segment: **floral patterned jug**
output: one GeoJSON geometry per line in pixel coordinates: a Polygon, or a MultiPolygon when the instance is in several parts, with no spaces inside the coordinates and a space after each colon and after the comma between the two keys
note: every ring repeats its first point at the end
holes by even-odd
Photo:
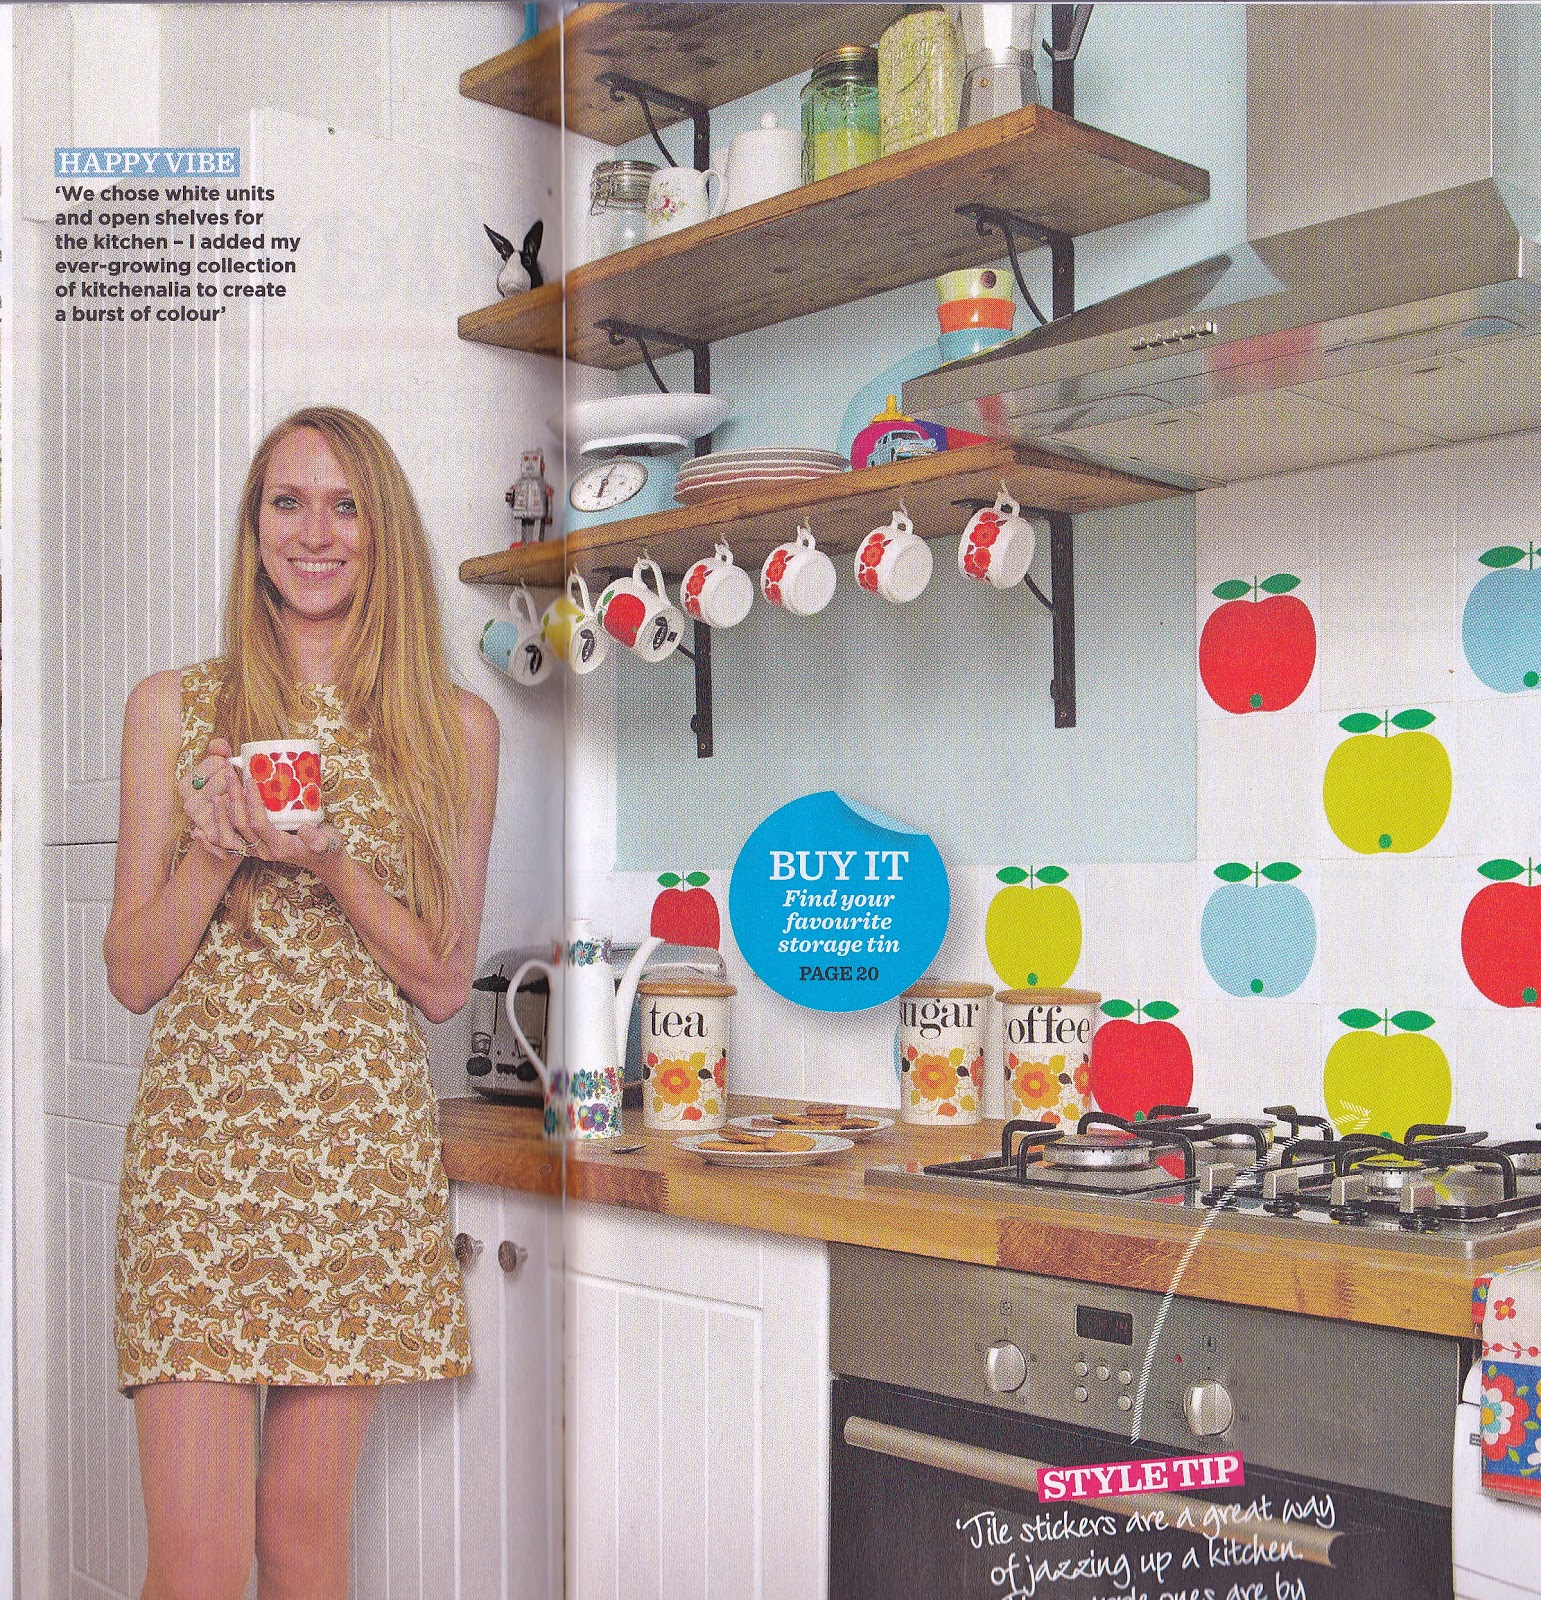
{"type": "Polygon", "coordinates": [[[512,975],[504,999],[512,1030],[541,1079],[545,1093],[544,1129],[549,1138],[608,1139],[620,1134],[622,1126],[622,1062],[637,983],[647,960],[663,941],[651,936],[642,942],[618,981],[611,963],[611,939],[596,935],[587,919],[572,920],[560,969],[538,959],[527,961],[512,975]],[[546,1060],[542,1060],[523,1033],[511,1002],[527,972],[543,971],[551,987],[546,1060]]]}

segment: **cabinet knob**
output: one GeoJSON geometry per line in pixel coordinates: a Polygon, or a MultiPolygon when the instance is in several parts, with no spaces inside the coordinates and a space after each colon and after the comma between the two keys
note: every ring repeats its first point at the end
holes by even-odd
{"type": "Polygon", "coordinates": [[[527,1261],[529,1252],[527,1248],[504,1239],[498,1246],[497,1257],[501,1269],[513,1278],[517,1278],[527,1261]]]}
{"type": "Polygon", "coordinates": [[[454,1236],[453,1249],[456,1259],[463,1270],[470,1267],[483,1251],[484,1247],[483,1242],[464,1232],[459,1232],[454,1236]]]}

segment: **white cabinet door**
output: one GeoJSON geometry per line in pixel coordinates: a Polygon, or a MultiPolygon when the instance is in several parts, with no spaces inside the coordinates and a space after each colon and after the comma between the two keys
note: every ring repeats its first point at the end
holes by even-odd
{"type": "Polygon", "coordinates": [[[569,1206],[566,1216],[566,1595],[577,1600],[812,1600],[827,1588],[827,1258],[822,1244],[583,1206],[569,1206]]]}
{"type": "Polygon", "coordinates": [[[463,1600],[557,1600],[561,1593],[560,1408],[561,1334],[561,1207],[541,1198],[474,1185],[452,1185],[453,1226],[474,1251],[464,1268],[474,1373],[453,1383],[455,1423],[453,1461],[456,1586],[424,1589],[425,1595],[453,1594],[463,1600]]]}

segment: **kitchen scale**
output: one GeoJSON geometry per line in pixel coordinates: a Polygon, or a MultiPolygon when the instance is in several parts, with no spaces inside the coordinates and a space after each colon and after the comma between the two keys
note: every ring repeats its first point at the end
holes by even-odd
{"type": "Polygon", "coordinates": [[[638,517],[670,507],[674,502],[674,487],[684,440],[665,443],[621,444],[609,449],[584,451],[568,487],[566,527],[569,532],[618,520],[638,517]]]}
{"type": "Polygon", "coordinates": [[[674,505],[674,484],[683,451],[724,419],[732,404],[717,395],[612,395],[606,399],[574,401],[565,417],[566,434],[579,460],[566,489],[566,532],[645,515],[674,505]]]}
{"type": "Polygon", "coordinates": [[[717,396],[690,394],[652,394],[579,402],[568,408],[566,431],[575,445],[578,465],[568,484],[565,527],[568,532],[649,514],[674,505],[674,488],[682,453],[698,438],[709,433],[727,416],[731,402],[717,396]]]}

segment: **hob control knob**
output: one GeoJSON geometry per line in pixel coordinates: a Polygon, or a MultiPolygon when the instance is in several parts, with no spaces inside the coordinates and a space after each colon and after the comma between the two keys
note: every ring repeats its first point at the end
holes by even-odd
{"type": "Polygon", "coordinates": [[[1074,1365],[1073,1369],[1076,1376],[1081,1377],[1087,1376],[1090,1370],[1088,1364],[1084,1361],[1077,1361],[1074,1365]]]}
{"type": "Polygon", "coordinates": [[[1190,1429],[1196,1436],[1203,1437],[1222,1434],[1228,1430],[1234,1418],[1234,1406],[1228,1391],[1217,1380],[1189,1387],[1184,1400],[1184,1410],[1190,1429]]]}
{"type": "Polygon", "coordinates": [[[1027,1377],[1027,1365],[1022,1352],[1017,1346],[1009,1341],[999,1341],[991,1346],[987,1352],[986,1381],[992,1391],[998,1393],[1012,1393],[1021,1388],[1027,1377]]]}

